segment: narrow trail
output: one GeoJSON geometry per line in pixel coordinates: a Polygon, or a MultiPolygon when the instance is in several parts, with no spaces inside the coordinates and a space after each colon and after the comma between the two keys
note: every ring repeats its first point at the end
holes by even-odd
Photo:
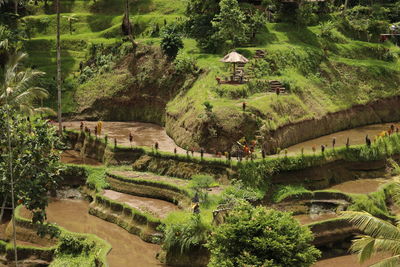
{"type": "Polygon", "coordinates": [[[156,217],[161,218],[166,218],[170,212],[179,210],[178,206],[166,201],[151,198],[135,196],[118,192],[111,190],[105,190],[103,195],[108,198],[118,202],[126,204],[143,212],[149,213],[156,217]]]}

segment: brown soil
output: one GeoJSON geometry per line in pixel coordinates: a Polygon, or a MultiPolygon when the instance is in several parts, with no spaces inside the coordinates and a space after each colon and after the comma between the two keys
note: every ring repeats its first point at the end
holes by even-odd
{"type": "Polygon", "coordinates": [[[387,257],[389,257],[389,255],[382,254],[378,254],[373,256],[370,260],[368,260],[362,264],[361,265],[358,261],[357,255],[348,255],[336,257],[331,258],[318,261],[317,263],[312,266],[313,267],[340,267],[338,266],[347,267],[365,267],[370,266],[387,257]]]}
{"type": "Polygon", "coordinates": [[[65,150],[61,155],[61,159],[60,157],[61,162],[69,164],[83,164],[87,165],[98,166],[102,165],[102,163],[94,159],[93,159],[86,157],[82,157],[78,151],[72,150],[65,150]]]}
{"type": "MultiPolygon", "coordinates": [[[[102,220],[98,218],[88,214],[88,203],[81,200],[54,200],[48,205],[47,212],[48,221],[59,225],[73,232],[87,233],[94,234],[112,244],[112,249],[108,255],[107,260],[110,267],[133,266],[153,267],[156,266],[166,266],[159,263],[155,257],[160,248],[159,246],[142,241],[138,236],[132,235],[127,232],[123,229],[116,225],[102,220]]],[[[21,210],[26,217],[26,211],[21,210]]]]}
{"type": "Polygon", "coordinates": [[[5,240],[6,238],[6,232],[5,234],[6,228],[9,222],[7,221],[3,221],[5,222],[1,222],[0,225],[0,240],[5,240]]]}
{"type": "Polygon", "coordinates": [[[326,189],[333,190],[338,190],[345,193],[366,194],[377,191],[379,187],[380,186],[390,181],[389,179],[381,178],[377,178],[375,179],[362,179],[344,182],[333,186],[326,189]]]}
{"type": "Polygon", "coordinates": [[[131,195],[118,192],[111,190],[105,190],[104,196],[118,202],[126,204],[143,212],[149,213],[156,217],[161,218],[165,218],[170,212],[175,211],[180,209],[177,206],[169,202],[161,200],[155,199],[136,196],[131,195]]]}
{"type": "Polygon", "coordinates": [[[329,219],[336,218],[337,216],[337,214],[333,213],[326,213],[322,214],[305,214],[292,216],[297,220],[303,225],[304,225],[320,221],[328,220],[329,219]]]}

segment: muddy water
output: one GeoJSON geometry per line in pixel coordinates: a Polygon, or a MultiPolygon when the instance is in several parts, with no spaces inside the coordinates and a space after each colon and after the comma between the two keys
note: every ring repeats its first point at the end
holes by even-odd
{"type": "Polygon", "coordinates": [[[383,131],[389,130],[392,124],[400,128],[400,126],[397,122],[396,124],[390,123],[383,124],[378,124],[360,127],[348,130],[342,131],[332,134],[324,136],[304,142],[295,145],[288,148],[288,152],[292,154],[296,154],[300,153],[302,148],[304,148],[304,152],[308,153],[312,152],[312,148],[314,145],[319,153],[321,145],[325,145],[329,148],[332,148],[332,142],[333,138],[336,138],[336,147],[343,146],[346,144],[347,138],[351,139],[350,140],[350,145],[365,144],[365,138],[367,133],[372,140],[377,135],[383,131]]]}
{"type": "Polygon", "coordinates": [[[390,181],[390,179],[381,178],[378,178],[374,179],[362,179],[344,182],[333,186],[326,189],[333,190],[338,190],[345,193],[366,194],[377,191],[380,186],[390,181]]]}
{"type": "Polygon", "coordinates": [[[65,150],[61,155],[60,159],[63,163],[82,164],[95,166],[99,166],[103,164],[102,163],[94,159],[89,158],[85,157],[81,157],[80,153],[78,151],[72,150],[65,150]]]}
{"type": "Polygon", "coordinates": [[[104,195],[106,197],[119,202],[124,203],[132,207],[151,214],[159,218],[165,218],[170,212],[175,211],[180,209],[177,206],[169,202],[161,200],[155,199],[136,196],[131,195],[118,192],[111,190],[105,190],[104,195]]]}
{"type": "MultiPolygon", "coordinates": [[[[142,241],[139,237],[130,234],[126,231],[118,226],[88,214],[88,203],[81,200],[55,200],[49,204],[47,211],[48,221],[55,223],[69,230],[69,231],[94,234],[107,241],[112,245],[112,249],[107,258],[110,267],[135,266],[151,267],[158,266],[166,266],[159,263],[155,257],[160,248],[159,246],[142,241]]],[[[22,214],[27,217],[29,216],[26,211],[22,210],[22,214]]]]}
{"type": "MultiPolygon", "coordinates": [[[[152,147],[157,142],[158,142],[160,150],[164,151],[173,152],[176,147],[180,153],[186,152],[183,149],[178,147],[175,143],[166,133],[163,127],[151,123],[129,122],[103,122],[103,127],[101,136],[108,135],[109,140],[113,142],[114,138],[116,138],[119,145],[130,146],[129,135],[131,133],[133,137],[132,146],[143,146],[152,147]]],[[[80,130],[80,121],[71,121],[62,123],[68,129],[80,130]]],[[[94,129],[98,122],[84,121],[84,126],[87,127],[94,133],[94,129]]]]}
{"type": "Polygon", "coordinates": [[[312,223],[325,220],[331,219],[337,217],[337,214],[332,212],[331,213],[315,214],[304,214],[292,216],[297,220],[303,225],[312,223]]]}
{"type": "Polygon", "coordinates": [[[358,260],[357,255],[348,255],[331,258],[318,261],[317,263],[312,266],[313,267],[366,267],[376,263],[381,260],[385,259],[385,258],[390,256],[391,255],[378,254],[373,256],[370,260],[368,260],[362,264],[359,264],[358,260]]]}
{"type": "MultiPolygon", "coordinates": [[[[129,135],[131,133],[133,137],[132,146],[139,146],[154,147],[155,143],[158,142],[160,151],[173,153],[175,148],[177,149],[177,153],[182,154],[186,154],[186,150],[178,146],[167,134],[164,128],[155,124],[150,123],[132,122],[103,122],[103,127],[101,137],[108,136],[110,142],[114,142],[114,138],[117,138],[118,145],[130,146],[129,135]]],[[[62,123],[68,129],[80,130],[80,125],[81,121],[70,121],[62,123]]],[[[88,127],[94,134],[94,129],[98,122],[88,121],[83,121],[85,127],[88,127]]],[[[214,157],[214,155],[204,153],[204,157],[214,157]]],[[[192,155],[200,157],[200,153],[194,152],[192,155]]]]}

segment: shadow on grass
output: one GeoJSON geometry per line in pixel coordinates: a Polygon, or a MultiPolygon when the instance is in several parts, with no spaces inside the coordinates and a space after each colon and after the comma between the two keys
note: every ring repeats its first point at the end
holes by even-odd
{"type": "Polygon", "coordinates": [[[278,31],[285,33],[289,41],[289,43],[300,45],[304,45],[305,44],[320,48],[321,46],[317,37],[316,34],[309,30],[307,27],[294,24],[286,23],[275,24],[275,30],[278,31]]]}

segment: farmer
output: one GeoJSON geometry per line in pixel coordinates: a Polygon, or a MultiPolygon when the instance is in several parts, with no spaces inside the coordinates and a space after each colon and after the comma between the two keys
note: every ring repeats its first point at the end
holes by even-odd
{"type": "Polygon", "coordinates": [[[369,148],[371,145],[371,141],[368,135],[367,134],[365,138],[366,142],[366,144],[369,148]]]}
{"type": "Polygon", "coordinates": [[[132,146],[133,136],[131,132],[129,134],[129,139],[131,147],[132,149],[132,146]]]}

